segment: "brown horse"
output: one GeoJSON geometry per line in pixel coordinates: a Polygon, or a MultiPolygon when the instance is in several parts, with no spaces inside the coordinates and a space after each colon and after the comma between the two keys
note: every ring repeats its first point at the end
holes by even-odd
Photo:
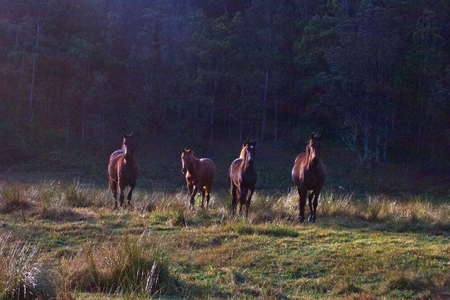
{"type": "Polygon", "coordinates": [[[182,173],[185,177],[190,199],[190,208],[193,209],[195,202],[195,197],[198,192],[201,192],[202,198],[202,202],[201,207],[204,208],[204,202],[206,197],[206,208],[209,209],[209,204],[213,181],[215,173],[216,168],[214,163],[211,159],[207,158],[197,158],[194,154],[191,149],[185,148],[181,153],[182,173]]]}
{"type": "Polygon", "coordinates": [[[232,197],[231,210],[232,214],[235,215],[238,202],[240,203],[240,207],[239,211],[241,215],[244,204],[246,209],[245,216],[248,217],[248,212],[252,197],[254,192],[257,179],[257,174],[254,165],[254,161],[256,150],[256,142],[251,142],[249,143],[244,143],[239,157],[232,162],[229,169],[229,176],[231,187],[231,193],[232,197]]]}
{"type": "Polygon", "coordinates": [[[326,177],[325,168],[319,156],[319,151],[320,149],[317,135],[313,134],[307,144],[305,152],[301,153],[296,157],[292,171],[292,179],[298,190],[299,196],[299,222],[304,222],[304,216],[306,201],[307,196],[310,212],[309,221],[314,223],[316,219],[316,213],[318,202],[318,198],[319,196],[326,177]],[[307,193],[311,191],[309,195],[307,193]]]}
{"type": "Polygon", "coordinates": [[[132,193],[136,185],[137,173],[137,166],[134,158],[134,154],[136,146],[135,138],[132,134],[123,136],[123,141],[122,148],[113,152],[110,156],[108,168],[109,187],[113,194],[116,209],[119,201],[120,206],[123,206],[124,198],[124,191],[127,186],[130,188],[127,197],[129,206],[131,204],[132,193]],[[117,199],[117,194],[119,191],[119,199],[117,199]]]}

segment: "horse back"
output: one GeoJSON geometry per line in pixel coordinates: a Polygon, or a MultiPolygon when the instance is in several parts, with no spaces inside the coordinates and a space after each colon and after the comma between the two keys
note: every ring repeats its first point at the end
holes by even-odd
{"type": "Polygon", "coordinates": [[[119,181],[119,179],[126,184],[135,184],[137,176],[137,167],[134,161],[125,159],[125,153],[121,150],[115,150],[110,156],[108,168],[109,179],[115,181],[119,181]]]}
{"type": "Polygon", "coordinates": [[[123,151],[120,149],[115,151],[110,155],[108,167],[108,173],[110,180],[118,181],[117,180],[118,176],[117,171],[117,166],[119,161],[124,155],[123,151]]]}
{"type": "Polygon", "coordinates": [[[200,167],[203,174],[208,177],[214,177],[216,169],[215,163],[210,159],[208,158],[202,158],[198,161],[200,161],[200,167]]]}
{"type": "Polygon", "coordinates": [[[211,186],[215,175],[216,167],[214,163],[211,159],[207,158],[203,158],[199,159],[199,168],[198,173],[196,176],[196,181],[201,185],[207,186],[211,186]]]}

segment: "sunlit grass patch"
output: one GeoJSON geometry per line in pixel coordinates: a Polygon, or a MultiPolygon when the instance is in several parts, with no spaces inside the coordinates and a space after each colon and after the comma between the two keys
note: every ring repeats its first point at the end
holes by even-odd
{"type": "Polygon", "coordinates": [[[159,246],[159,241],[153,240],[147,241],[145,235],[138,238],[134,238],[126,237],[117,243],[110,243],[99,246],[92,246],[82,251],[74,258],[63,261],[61,271],[64,275],[62,276],[67,280],[66,284],[72,288],[81,290],[81,291],[113,293],[144,293],[148,295],[152,295],[156,293],[163,293],[172,288],[172,284],[168,269],[168,261],[166,256],[163,251],[159,246]]]}
{"type": "Polygon", "coordinates": [[[56,292],[55,279],[51,271],[44,265],[38,261],[38,256],[39,252],[37,248],[29,244],[16,242],[12,240],[10,235],[2,235],[0,237],[0,299],[50,299],[56,296],[56,292]]]}

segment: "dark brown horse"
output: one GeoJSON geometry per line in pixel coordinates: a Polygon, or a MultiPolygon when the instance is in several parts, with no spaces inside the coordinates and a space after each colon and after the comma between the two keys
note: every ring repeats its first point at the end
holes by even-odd
{"type": "Polygon", "coordinates": [[[320,193],[326,177],[325,168],[320,158],[319,153],[320,150],[318,136],[313,134],[307,144],[305,152],[301,153],[296,157],[292,171],[292,179],[298,190],[299,196],[299,222],[304,222],[304,216],[306,201],[307,196],[310,212],[309,221],[314,223],[316,219],[316,212],[320,193]]]}
{"type": "Polygon", "coordinates": [[[214,163],[211,159],[207,158],[197,158],[194,154],[191,149],[185,148],[181,153],[182,172],[185,177],[190,199],[190,208],[193,209],[195,202],[195,197],[198,192],[200,192],[202,196],[202,203],[201,205],[204,209],[204,202],[206,197],[206,208],[209,209],[209,204],[213,181],[215,173],[216,168],[214,163]]]}
{"type": "Polygon", "coordinates": [[[129,187],[128,198],[128,205],[131,205],[131,201],[133,189],[135,188],[137,176],[137,166],[134,158],[134,154],[136,147],[135,137],[131,134],[123,136],[122,148],[113,152],[110,156],[108,170],[109,186],[113,194],[116,209],[119,201],[120,206],[123,206],[124,198],[124,191],[126,187],[129,187]],[[119,192],[119,199],[117,199],[117,195],[119,192]]]}
{"type": "Polygon", "coordinates": [[[231,187],[231,193],[232,197],[231,210],[232,214],[235,215],[238,202],[240,203],[240,207],[239,211],[242,215],[242,209],[245,204],[245,216],[248,217],[248,212],[252,197],[254,192],[257,179],[257,174],[254,165],[254,161],[256,150],[256,145],[255,141],[250,143],[244,143],[239,157],[232,162],[229,171],[229,176],[231,187]]]}

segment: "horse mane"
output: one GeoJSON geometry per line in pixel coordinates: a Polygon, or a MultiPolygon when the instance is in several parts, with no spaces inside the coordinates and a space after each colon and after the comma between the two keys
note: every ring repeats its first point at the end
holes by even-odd
{"type": "Polygon", "coordinates": [[[313,153],[311,152],[311,148],[308,142],[308,144],[305,150],[305,164],[306,168],[310,168],[310,167],[313,162],[317,157],[317,152],[313,157],[313,153]]]}

